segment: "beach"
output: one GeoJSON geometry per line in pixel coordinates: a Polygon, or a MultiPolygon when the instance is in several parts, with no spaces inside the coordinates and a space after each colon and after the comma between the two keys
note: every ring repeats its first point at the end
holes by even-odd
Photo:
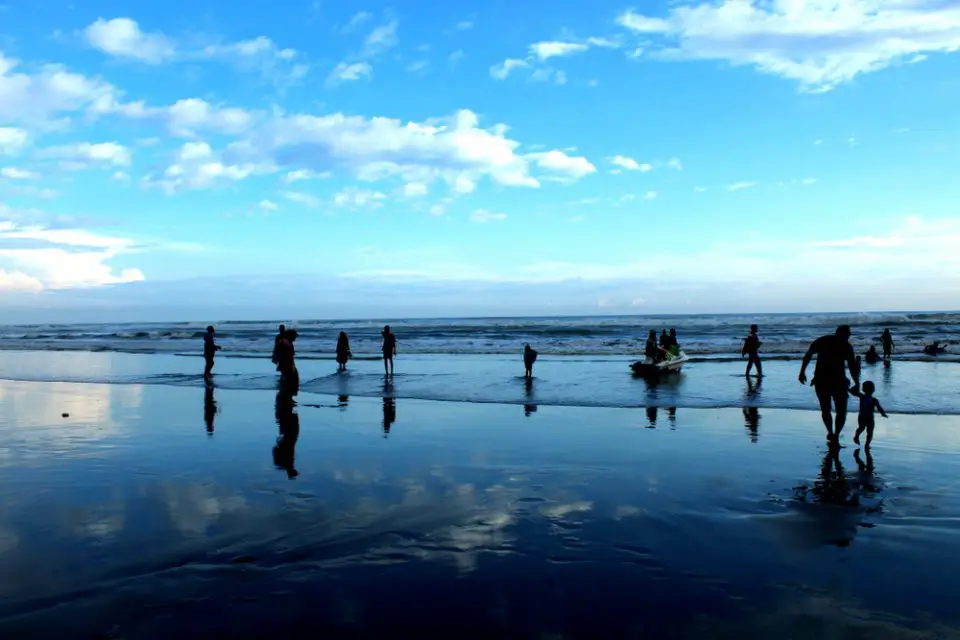
{"type": "MultiPolygon", "coordinates": [[[[682,375],[689,388],[655,411],[643,403],[647,390],[618,363],[590,365],[636,385],[636,406],[575,406],[549,384],[605,386],[583,371],[566,377],[538,363],[534,385],[541,398],[525,398],[522,379],[515,399],[454,400],[456,384],[435,383],[449,398],[421,399],[403,379],[416,360],[399,360],[394,394],[355,384],[358,394],[344,393],[324,381],[330,370],[307,373],[294,405],[277,396],[269,362],[255,361],[259,374],[219,361],[211,388],[198,383],[200,358],[179,358],[183,370],[166,371],[162,357],[121,354],[12,352],[0,359],[0,492],[0,635],[7,637],[64,637],[115,637],[346,637],[433,634],[479,637],[960,638],[955,600],[960,578],[951,559],[960,520],[956,443],[960,417],[926,410],[898,414],[894,406],[910,402],[908,393],[889,400],[878,381],[878,395],[893,415],[879,420],[871,456],[853,447],[849,423],[835,460],[828,451],[812,391],[795,382],[796,362],[765,381],[774,397],[791,382],[806,409],[749,405],[714,408],[688,406],[724,380],[743,395],[745,380],[693,365],[682,375]]],[[[470,379],[463,359],[435,362],[417,375],[470,379]]],[[[475,368],[492,386],[501,366],[495,360],[475,368]]],[[[377,362],[359,363],[354,375],[376,377],[377,362]]],[[[900,366],[940,366],[907,362],[890,368],[900,390],[900,366]]],[[[501,364],[517,377],[515,359],[501,364]]]]}

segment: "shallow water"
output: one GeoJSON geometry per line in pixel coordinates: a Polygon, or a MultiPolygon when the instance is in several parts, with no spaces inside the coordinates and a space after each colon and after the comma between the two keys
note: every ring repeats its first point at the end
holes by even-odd
{"type": "MultiPolygon", "coordinates": [[[[543,356],[536,363],[533,382],[528,384],[523,378],[522,362],[518,357],[494,356],[397,356],[395,377],[385,382],[382,361],[352,361],[346,374],[337,374],[335,362],[307,360],[297,362],[303,390],[322,394],[437,400],[459,402],[528,404],[594,407],[744,407],[817,409],[817,402],[812,388],[798,384],[799,362],[766,361],[762,384],[744,379],[745,362],[699,362],[686,365],[680,376],[669,376],[656,386],[630,375],[630,358],[543,356]]],[[[202,357],[78,352],[0,352],[0,379],[35,381],[67,381],[204,387],[202,357]]],[[[960,414],[960,362],[929,363],[894,361],[891,366],[863,365],[863,379],[875,381],[878,399],[888,411],[903,413],[960,414]]],[[[274,390],[278,376],[268,359],[217,359],[214,384],[221,389],[274,390]]],[[[848,405],[855,410],[855,399],[851,398],[848,405]]]]}
{"type": "Polygon", "coordinates": [[[296,406],[268,391],[190,388],[145,385],[0,382],[0,637],[61,637],[66,624],[76,637],[156,638],[214,636],[371,637],[439,633],[472,637],[599,637],[624,637],[821,638],[826,637],[957,638],[959,574],[955,552],[960,516],[957,417],[898,415],[879,423],[872,457],[844,447],[835,459],[827,455],[817,414],[800,411],[661,409],[654,429],[645,410],[459,403],[299,394],[296,406]]]}

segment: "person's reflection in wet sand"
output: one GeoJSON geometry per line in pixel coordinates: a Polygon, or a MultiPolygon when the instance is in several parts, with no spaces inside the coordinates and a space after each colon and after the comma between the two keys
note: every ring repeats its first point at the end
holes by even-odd
{"type": "Polygon", "coordinates": [[[339,395],[338,397],[337,406],[341,412],[346,411],[349,401],[349,396],[345,395],[339,395]]]}
{"type": "Polygon", "coordinates": [[[840,506],[856,506],[858,502],[856,493],[852,492],[852,486],[845,474],[840,458],[840,448],[830,446],[822,461],[820,474],[811,490],[814,496],[815,501],[825,504],[840,506]]]}
{"type": "Polygon", "coordinates": [[[295,448],[300,432],[299,416],[295,410],[296,403],[294,399],[294,393],[289,389],[282,388],[277,392],[275,407],[275,416],[279,432],[276,443],[273,449],[273,458],[275,466],[286,471],[289,479],[296,478],[300,474],[295,468],[295,448]]]}
{"type": "Polygon", "coordinates": [[[658,415],[658,408],[655,406],[648,406],[646,409],[646,416],[649,424],[647,428],[656,428],[656,424],[658,415]]]}
{"type": "Polygon", "coordinates": [[[756,444],[758,441],[760,416],[757,407],[743,407],[742,412],[743,414],[745,427],[749,436],[751,443],[756,444]]]}
{"type": "Polygon", "coordinates": [[[524,405],[524,412],[526,417],[530,417],[532,413],[536,412],[538,408],[537,404],[532,402],[533,396],[533,377],[525,377],[525,397],[526,401],[524,405]]]}
{"type": "Polygon", "coordinates": [[[214,423],[216,415],[218,411],[218,406],[214,394],[214,386],[208,383],[205,387],[204,402],[204,420],[209,437],[213,435],[215,426],[214,423]]]}
{"type": "Polygon", "coordinates": [[[671,426],[671,430],[676,430],[676,415],[677,407],[669,407],[667,410],[668,422],[671,426]]]}
{"type": "MultiPolygon", "coordinates": [[[[858,484],[861,497],[871,499],[875,498],[877,493],[881,492],[881,481],[875,474],[873,457],[870,449],[864,449],[865,461],[861,456],[861,449],[857,448],[854,452],[854,458],[858,468],[858,484]]],[[[882,505],[882,500],[874,506],[870,508],[869,503],[865,504],[868,512],[876,512],[881,511],[882,505]]]]}
{"type": "Polygon", "coordinates": [[[396,419],[396,404],[394,398],[386,396],[382,398],[383,408],[383,415],[382,426],[384,438],[388,437],[392,426],[396,419]]]}

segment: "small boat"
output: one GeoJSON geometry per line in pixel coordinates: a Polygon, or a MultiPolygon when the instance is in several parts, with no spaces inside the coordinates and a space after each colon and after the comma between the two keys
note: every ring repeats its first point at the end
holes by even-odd
{"type": "Polygon", "coordinates": [[[650,358],[632,363],[630,367],[634,374],[647,377],[650,376],[656,376],[680,372],[681,368],[690,358],[681,350],[676,355],[655,364],[650,358]]]}

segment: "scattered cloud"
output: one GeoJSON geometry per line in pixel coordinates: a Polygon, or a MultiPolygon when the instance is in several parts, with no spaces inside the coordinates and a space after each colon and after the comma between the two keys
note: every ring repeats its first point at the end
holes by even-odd
{"type": "Polygon", "coordinates": [[[507,79],[513,70],[529,67],[529,63],[522,59],[509,58],[496,65],[490,66],[490,75],[494,78],[500,80],[507,79]]]}
{"type": "Polygon", "coordinates": [[[330,172],[325,172],[319,173],[306,169],[298,169],[287,173],[282,179],[284,183],[291,184],[300,181],[329,178],[331,176],[330,172]]]}
{"type": "Polygon", "coordinates": [[[395,19],[385,24],[377,27],[368,34],[364,41],[364,48],[361,55],[365,58],[371,58],[379,55],[387,51],[397,45],[399,41],[397,34],[398,23],[395,19]]]}
{"type": "Polygon", "coordinates": [[[554,178],[565,181],[576,181],[588,175],[596,172],[596,167],[584,157],[577,157],[569,156],[562,151],[552,151],[527,154],[526,158],[535,162],[540,168],[552,173],[554,178]]]}
{"type": "Polygon", "coordinates": [[[848,138],[847,142],[850,147],[855,147],[859,145],[859,142],[856,137],[852,137],[848,138]]]}
{"type": "Polygon", "coordinates": [[[143,33],[136,21],[125,17],[108,20],[98,19],[84,30],[85,39],[92,46],[110,55],[135,59],[151,64],[158,64],[175,56],[176,50],[175,44],[160,33],[143,33]]]}
{"type": "Polygon", "coordinates": [[[472,21],[465,20],[457,23],[455,28],[459,31],[464,31],[473,29],[474,25],[472,21]]]}
{"type": "Polygon", "coordinates": [[[450,54],[447,59],[449,66],[455,66],[463,58],[465,54],[462,49],[458,49],[450,54]]]}
{"type": "Polygon", "coordinates": [[[215,153],[208,143],[202,142],[186,142],[176,153],[172,163],[168,166],[161,176],[147,176],[144,180],[145,186],[160,186],[170,195],[185,190],[196,190],[209,188],[243,180],[253,175],[272,172],[275,168],[267,164],[243,163],[236,164],[224,163],[220,153],[215,153]]]}
{"type": "Polygon", "coordinates": [[[426,70],[429,65],[429,60],[419,60],[413,62],[406,67],[406,71],[412,73],[416,73],[421,72],[426,70]]]}
{"type": "Polygon", "coordinates": [[[541,61],[545,61],[552,57],[562,57],[576,54],[584,52],[589,49],[589,45],[580,43],[556,41],[544,41],[530,45],[530,50],[531,54],[541,61]]]}
{"type": "Polygon", "coordinates": [[[822,145],[824,141],[821,139],[816,139],[813,144],[817,146],[822,145]]]}
{"type": "Polygon", "coordinates": [[[755,181],[743,181],[728,185],[727,188],[730,191],[737,191],[752,188],[759,184],[755,181]]]}
{"type": "Polygon", "coordinates": [[[120,170],[115,172],[111,177],[112,180],[118,182],[126,182],[131,179],[129,174],[124,171],[120,170]]]}
{"type": "Polygon", "coordinates": [[[32,185],[27,185],[25,186],[14,186],[7,189],[7,192],[14,195],[37,198],[45,200],[56,198],[58,194],[55,190],[47,188],[43,188],[32,185]]]}
{"type": "Polygon", "coordinates": [[[322,204],[320,200],[314,196],[303,192],[295,191],[281,191],[280,196],[291,202],[313,208],[317,208],[322,204]]]}
{"type": "Polygon", "coordinates": [[[386,198],[385,194],[378,191],[362,189],[354,187],[347,187],[334,195],[334,204],[339,207],[354,208],[376,208],[382,206],[383,202],[386,198]]]}
{"type": "Polygon", "coordinates": [[[22,129],[10,127],[0,127],[0,155],[11,156],[18,155],[26,145],[28,140],[28,133],[22,129]]]}
{"type": "Polygon", "coordinates": [[[40,157],[57,159],[61,161],[61,166],[71,170],[88,168],[92,166],[105,166],[126,167],[131,164],[131,155],[129,149],[122,145],[115,142],[105,142],[103,143],[81,143],[52,147],[44,149],[37,153],[40,157]]]}
{"type": "Polygon", "coordinates": [[[801,180],[801,184],[806,185],[811,185],[816,183],[818,179],[814,178],[808,178],[801,180]]]}
{"type": "Polygon", "coordinates": [[[629,10],[618,16],[617,23],[656,47],[658,56],[667,60],[715,60],[754,67],[761,72],[795,81],[806,91],[827,91],[860,75],[878,71],[900,62],[915,62],[927,53],[952,52],[960,49],[960,15],[951,3],[940,0],[913,0],[898,2],[851,0],[834,0],[827,2],[760,2],[756,0],[719,0],[709,3],[673,5],[666,17],[651,17],[629,10]]]}
{"type": "Polygon", "coordinates": [[[429,189],[428,185],[422,183],[414,182],[405,184],[402,188],[402,195],[409,197],[418,197],[427,196],[429,189]]]}
{"type": "Polygon", "coordinates": [[[698,193],[702,193],[708,191],[707,187],[698,186],[694,188],[694,191],[698,193]]]}
{"type": "Polygon", "coordinates": [[[674,157],[667,162],[667,166],[670,168],[678,171],[683,169],[683,164],[679,158],[674,157]]]}
{"type": "Polygon", "coordinates": [[[652,200],[658,197],[658,192],[656,191],[650,190],[652,191],[647,191],[644,196],[644,199],[648,200],[652,200]]]}
{"type": "Polygon", "coordinates": [[[160,123],[166,127],[170,133],[176,136],[189,138],[197,136],[201,131],[211,131],[227,134],[239,134],[249,129],[254,122],[254,115],[244,109],[214,105],[198,98],[182,99],[167,107],[151,107],[141,101],[122,103],[112,96],[105,96],[91,105],[88,111],[91,116],[96,117],[111,115],[120,116],[135,120],[160,123]]]}
{"type": "Polygon", "coordinates": [[[370,12],[364,11],[360,11],[352,16],[351,18],[341,30],[342,33],[351,33],[374,17],[370,12]]]}
{"type": "Polygon", "coordinates": [[[32,180],[39,179],[40,175],[35,172],[30,171],[15,167],[4,167],[0,169],[0,177],[6,178],[12,180],[32,180]]]}
{"type": "Polygon", "coordinates": [[[641,163],[630,157],[620,155],[616,155],[608,159],[612,164],[628,171],[638,171],[646,173],[652,170],[653,166],[648,163],[641,163]]]}
{"type": "Polygon", "coordinates": [[[498,221],[507,219],[507,214],[494,212],[483,209],[477,209],[470,214],[470,220],[477,223],[484,224],[493,221],[498,221]]]}
{"type": "Polygon", "coordinates": [[[567,76],[565,72],[561,70],[556,70],[545,66],[544,68],[536,69],[531,75],[529,79],[532,82],[552,83],[558,86],[566,84],[567,80],[567,76]]]}
{"type": "Polygon", "coordinates": [[[278,209],[278,205],[274,202],[268,199],[263,199],[257,204],[261,211],[268,212],[276,211],[278,209]]]}
{"type": "Polygon", "coordinates": [[[363,79],[369,79],[372,75],[372,66],[367,62],[360,61],[352,63],[340,62],[331,72],[327,78],[326,82],[328,86],[336,86],[344,82],[357,81],[363,79]]]}

